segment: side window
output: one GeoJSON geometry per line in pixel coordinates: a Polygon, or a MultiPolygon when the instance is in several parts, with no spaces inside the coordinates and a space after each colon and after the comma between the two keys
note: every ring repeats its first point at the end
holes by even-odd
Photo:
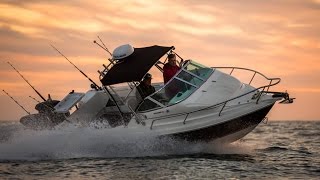
{"type": "Polygon", "coordinates": [[[161,108],[159,107],[162,107],[157,104],[153,102],[147,98],[140,104],[139,108],[138,106],[138,110],[139,112],[144,111],[148,111],[146,110],[161,108]]]}
{"type": "Polygon", "coordinates": [[[187,83],[179,81],[179,84],[180,88],[178,89],[169,89],[171,90],[168,92],[173,95],[172,96],[169,101],[168,104],[168,105],[172,105],[177,103],[185,99],[191,95],[196,89],[197,88],[187,83]],[[171,93],[170,91],[172,91],[175,93],[171,93]]]}

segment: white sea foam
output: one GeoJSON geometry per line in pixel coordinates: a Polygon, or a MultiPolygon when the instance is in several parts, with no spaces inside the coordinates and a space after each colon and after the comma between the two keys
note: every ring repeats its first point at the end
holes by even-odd
{"type": "Polygon", "coordinates": [[[202,142],[196,143],[173,140],[169,138],[163,138],[159,139],[157,135],[151,131],[143,132],[136,132],[136,130],[122,127],[107,129],[103,128],[99,129],[90,127],[85,128],[81,128],[73,126],[67,126],[54,130],[49,130],[35,131],[22,128],[16,128],[11,136],[5,141],[0,143],[0,160],[28,160],[51,159],[64,159],[88,157],[98,158],[131,157],[159,156],[168,155],[178,155],[204,153],[227,154],[249,153],[251,151],[238,144],[227,145],[207,143],[202,142]]]}

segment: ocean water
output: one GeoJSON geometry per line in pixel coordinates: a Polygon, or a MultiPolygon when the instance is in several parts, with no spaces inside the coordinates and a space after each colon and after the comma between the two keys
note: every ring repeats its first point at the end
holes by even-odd
{"type": "Polygon", "coordinates": [[[55,130],[35,131],[24,129],[18,122],[0,122],[0,179],[135,179],[320,179],[320,122],[313,122],[270,122],[266,124],[260,124],[255,130],[239,141],[228,145],[207,143],[191,143],[166,139],[159,140],[151,135],[145,134],[135,135],[126,128],[122,128],[110,130],[104,129],[68,127],[55,130]]]}

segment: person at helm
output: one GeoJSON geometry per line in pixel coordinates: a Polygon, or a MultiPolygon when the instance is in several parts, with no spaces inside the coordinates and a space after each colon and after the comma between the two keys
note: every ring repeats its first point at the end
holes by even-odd
{"type": "Polygon", "coordinates": [[[164,83],[167,83],[180,69],[180,68],[176,63],[176,55],[174,54],[169,54],[168,57],[168,61],[163,67],[163,73],[164,83]]]}
{"type": "Polygon", "coordinates": [[[155,88],[151,85],[152,75],[148,73],[144,76],[144,78],[143,79],[137,87],[137,89],[142,99],[143,99],[155,92],[155,88]]]}

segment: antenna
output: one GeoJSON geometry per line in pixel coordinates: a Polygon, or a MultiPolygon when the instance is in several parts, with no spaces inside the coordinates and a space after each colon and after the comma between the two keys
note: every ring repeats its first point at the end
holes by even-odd
{"type": "Polygon", "coordinates": [[[112,54],[108,49],[99,36],[97,36],[100,41],[103,45],[103,46],[98,43],[94,40],[93,42],[109,53],[112,58],[112,54]]]}

